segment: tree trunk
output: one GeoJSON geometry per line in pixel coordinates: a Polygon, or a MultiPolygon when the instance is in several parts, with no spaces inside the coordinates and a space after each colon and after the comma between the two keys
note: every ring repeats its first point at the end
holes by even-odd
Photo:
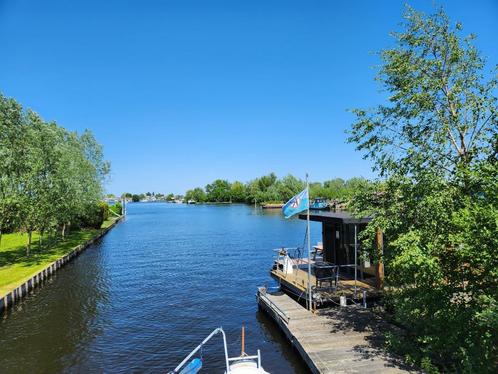
{"type": "Polygon", "coordinates": [[[62,235],[63,240],[65,237],[66,224],[64,222],[63,224],[61,233],[62,235]]]}
{"type": "Polygon", "coordinates": [[[1,249],[2,236],[2,232],[0,228],[0,247],[1,249]]]}
{"type": "Polygon", "coordinates": [[[39,248],[41,251],[42,247],[42,239],[44,231],[45,230],[41,230],[40,232],[39,241],[39,248]]]}
{"type": "Polygon", "coordinates": [[[378,289],[382,289],[384,285],[384,272],[383,255],[384,243],[383,232],[378,227],[376,230],[375,239],[377,254],[377,260],[375,266],[376,286],[378,289]]]}
{"type": "Polygon", "coordinates": [[[26,249],[26,256],[29,256],[30,254],[30,250],[32,239],[32,232],[30,231],[28,231],[28,239],[26,249]]]}

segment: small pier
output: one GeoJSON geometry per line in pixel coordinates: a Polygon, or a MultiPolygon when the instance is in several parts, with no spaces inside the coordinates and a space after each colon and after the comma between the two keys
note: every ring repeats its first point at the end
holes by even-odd
{"type": "Polygon", "coordinates": [[[258,288],[257,299],[260,308],[268,314],[277,324],[301,356],[313,373],[404,373],[417,371],[407,366],[398,358],[389,356],[382,350],[383,340],[381,332],[394,328],[367,309],[356,307],[341,307],[323,309],[317,314],[310,312],[289,296],[283,292],[273,293],[267,293],[265,287],[258,288]]]}
{"type": "Polygon", "coordinates": [[[269,204],[265,204],[261,205],[262,209],[280,209],[285,205],[282,203],[267,203],[269,204]]]}

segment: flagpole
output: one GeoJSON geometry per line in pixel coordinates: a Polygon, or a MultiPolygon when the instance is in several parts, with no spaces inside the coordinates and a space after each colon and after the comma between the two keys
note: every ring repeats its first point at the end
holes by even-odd
{"type": "Polygon", "coordinates": [[[312,303],[311,280],[311,253],[310,230],[310,199],[309,186],[308,175],[306,172],[306,185],[308,197],[307,222],[307,231],[308,253],[308,297],[309,295],[308,307],[311,312],[312,309],[312,303]]]}

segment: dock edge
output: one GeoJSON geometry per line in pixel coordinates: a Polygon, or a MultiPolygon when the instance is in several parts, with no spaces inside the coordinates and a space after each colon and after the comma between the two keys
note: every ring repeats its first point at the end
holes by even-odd
{"type": "Polygon", "coordinates": [[[298,352],[312,373],[320,374],[320,370],[316,366],[314,362],[302,346],[299,341],[291,332],[288,326],[290,320],[289,316],[269,299],[266,296],[266,287],[259,287],[256,296],[259,308],[272,318],[276,322],[280,329],[285,335],[291,344],[298,352]]]}

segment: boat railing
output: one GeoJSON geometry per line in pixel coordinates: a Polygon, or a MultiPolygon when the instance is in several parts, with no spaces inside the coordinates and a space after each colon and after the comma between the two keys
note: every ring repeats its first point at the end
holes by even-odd
{"type": "Polygon", "coordinates": [[[299,268],[300,262],[302,255],[302,247],[283,247],[272,250],[276,252],[276,257],[275,261],[276,265],[276,271],[279,272],[279,271],[283,272],[285,277],[285,271],[281,270],[279,267],[280,264],[284,265],[285,259],[286,259],[291,263],[292,267],[292,273],[297,273],[299,268]]]}
{"type": "Polygon", "coordinates": [[[260,351],[258,348],[257,353],[257,355],[250,356],[248,355],[240,356],[238,357],[228,358],[228,361],[236,361],[248,359],[248,360],[257,359],[257,367],[260,368],[261,368],[261,358],[260,351]]]}
{"type": "MultiPolygon", "coordinates": [[[[259,357],[259,355],[255,355],[251,356],[247,355],[245,356],[233,357],[228,359],[228,361],[235,361],[245,359],[258,359],[259,357]]],[[[258,351],[259,353],[259,350],[258,351]]]]}
{"type": "MultiPolygon", "coordinates": [[[[168,374],[174,374],[179,373],[180,369],[196,354],[196,352],[200,350],[204,344],[205,344],[214,336],[219,333],[222,333],[224,348],[225,356],[226,372],[228,373],[230,372],[228,352],[225,332],[223,330],[221,327],[214,329],[195,349],[191,351],[191,353],[172,371],[168,374]]],[[[259,350],[258,353],[259,355],[259,350]]]]}

